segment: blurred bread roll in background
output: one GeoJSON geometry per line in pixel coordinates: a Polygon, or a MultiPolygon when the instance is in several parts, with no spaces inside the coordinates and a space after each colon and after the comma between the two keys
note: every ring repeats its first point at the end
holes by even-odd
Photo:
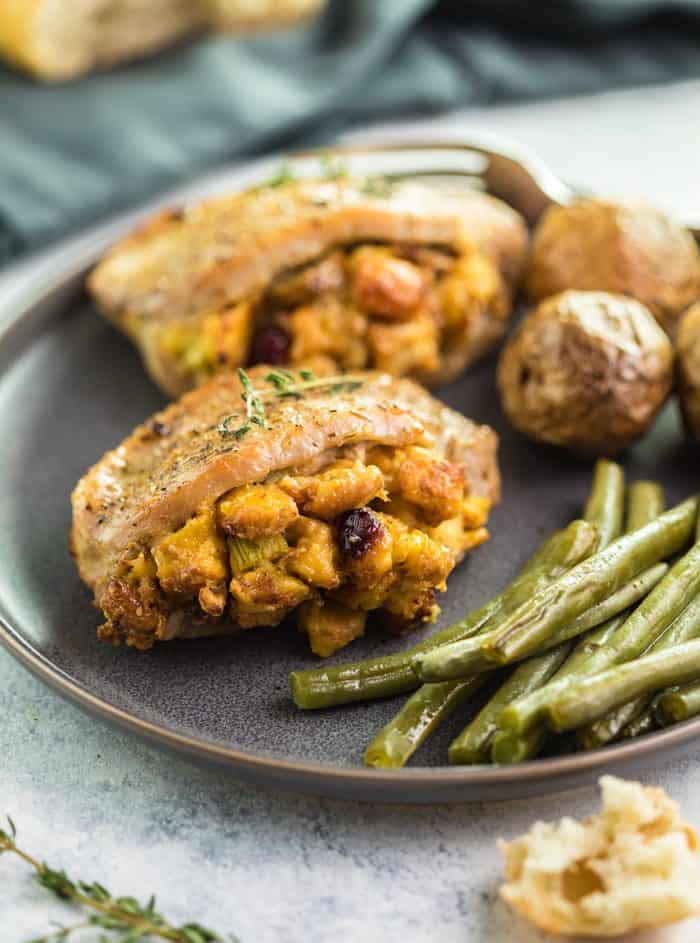
{"type": "Polygon", "coordinates": [[[325,0],[200,0],[207,12],[211,25],[226,30],[258,29],[293,25],[319,12],[325,5],[325,0]]]}
{"type": "Polygon", "coordinates": [[[241,31],[289,26],[319,12],[326,0],[0,0],[0,55],[10,62],[44,80],[61,81],[151,53],[204,30],[241,31]]]}

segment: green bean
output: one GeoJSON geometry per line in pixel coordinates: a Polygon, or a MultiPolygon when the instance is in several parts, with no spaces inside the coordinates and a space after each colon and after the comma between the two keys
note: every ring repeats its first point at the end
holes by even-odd
{"type": "MultiPolygon", "coordinates": [[[[577,734],[577,740],[582,747],[589,748],[600,747],[614,739],[630,723],[648,707],[653,699],[653,694],[644,694],[627,703],[622,705],[597,721],[581,729],[577,734]]],[[[700,635],[700,594],[697,594],[664,633],[647,649],[647,653],[663,651],[696,638],[700,635]]]]}
{"type": "Polygon", "coordinates": [[[644,710],[639,716],[625,727],[621,734],[621,739],[624,740],[635,738],[653,732],[657,729],[657,724],[652,705],[644,710]]]}
{"type": "MultiPolygon", "coordinates": [[[[515,702],[504,710],[498,723],[513,734],[522,734],[543,725],[545,704],[575,676],[585,673],[586,665],[593,672],[599,665],[601,670],[607,666],[606,645],[625,621],[625,616],[617,616],[579,640],[568,658],[550,682],[538,691],[515,702]]],[[[626,528],[627,534],[637,530],[656,518],[663,509],[663,490],[653,483],[635,482],[629,487],[627,497],[626,528]]]]}
{"type": "Polygon", "coordinates": [[[393,717],[368,746],[364,755],[365,766],[381,768],[402,768],[420,745],[454,710],[477,692],[487,679],[486,674],[456,684],[451,682],[422,685],[407,701],[399,713],[393,717]]]}
{"type": "Polygon", "coordinates": [[[696,681],[670,690],[664,691],[654,705],[654,716],[663,727],[692,718],[700,713],[700,683],[696,681]]]}
{"type": "MultiPolygon", "coordinates": [[[[595,493],[596,480],[606,479],[608,491],[607,500],[594,500],[592,494],[583,517],[597,524],[602,534],[600,550],[621,534],[622,480],[621,470],[617,472],[607,464],[596,467],[593,489],[595,493]],[[601,508],[607,508],[607,517],[601,513],[601,508]]],[[[539,755],[549,736],[549,732],[543,722],[537,719],[526,733],[520,734],[501,730],[494,738],[492,748],[492,762],[497,763],[518,763],[539,755]]],[[[627,490],[626,532],[630,533],[657,517],[663,510],[663,492],[658,486],[645,483],[636,483],[627,490]]],[[[574,646],[574,650],[553,677],[558,678],[564,672],[574,669],[582,651],[591,652],[598,646],[603,645],[611,632],[622,623],[620,619],[608,619],[594,632],[590,632],[574,646]]],[[[556,634],[552,641],[566,637],[568,627],[556,634]]],[[[666,570],[665,565],[664,570],[652,575],[652,582],[666,570]]],[[[649,578],[646,573],[637,579],[649,578]]],[[[538,698],[538,693],[534,692],[531,698],[538,698]]]]}
{"type": "Polygon", "coordinates": [[[595,466],[591,491],[582,517],[597,526],[600,534],[600,548],[605,547],[622,532],[622,526],[625,490],[625,479],[623,470],[619,465],[606,459],[599,459],[595,466]]]}
{"type": "Polygon", "coordinates": [[[663,487],[655,481],[636,481],[629,486],[627,492],[627,502],[625,522],[625,532],[630,533],[639,529],[662,514],[665,507],[665,497],[663,487]]]}
{"type": "Polygon", "coordinates": [[[597,527],[587,522],[577,520],[551,536],[527,562],[517,577],[499,594],[476,611],[453,625],[437,632],[409,650],[355,663],[293,672],[289,676],[294,703],[302,709],[318,709],[358,701],[391,696],[411,691],[420,684],[410,664],[412,657],[419,652],[492,628],[495,620],[513,611],[537,589],[592,553],[598,541],[597,527]]]}
{"type": "Polygon", "coordinates": [[[506,664],[514,651],[535,651],[557,632],[644,570],[680,549],[689,539],[694,528],[698,501],[694,498],[667,512],[637,531],[620,538],[604,549],[574,567],[562,576],[535,593],[503,622],[496,635],[490,635],[484,644],[463,642],[442,646],[437,650],[416,655],[413,664],[418,676],[425,681],[448,680],[466,676],[474,670],[474,647],[478,644],[480,657],[494,668],[506,664]]]}
{"type": "MultiPolygon", "coordinates": [[[[669,570],[667,564],[660,563],[649,569],[557,631],[539,647],[533,651],[515,646],[507,664],[543,653],[585,633],[625,611],[648,595],[669,570]]],[[[440,656],[427,656],[420,659],[419,676],[425,681],[435,681],[438,677],[430,674],[433,665],[438,664],[439,677],[444,679],[449,658],[456,658],[455,677],[461,677],[481,671],[494,669],[494,664],[489,655],[489,646],[499,633],[500,628],[479,634],[475,637],[440,648],[440,656]]]]}
{"type": "Polygon", "coordinates": [[[491,742],[498,729],[496,721],[505,706],[518,697],[538,688],[549,679],[560,666],[568,654],[569,646],[563,645],[542,655],[524,662],[515,669],[485,705],[473,720],[451,744],[449,750],[449,760],[451,764],[473,764],[487,762],[490,755],[491,742]]]}
{"type": "Polygon", "coordinates": [[[654,695],[644,694],[614,709],[604,716],[580,729],[576,734],[577,745],[586,750],[600,748],[620,737],[625,729],[641,715],[653,700],[654,695]]]}
{"type": "Polygon", "coordinates": [[[520,763],[537,756],[547,740],[548,731],[544,725],[539,725],[526,733],[521,735],[506,731],[500,731],[493,739],[491,755],[494,763],[500,765],[520,763]]]}
{"type": "MultiPolygon", "coordinates": [[[[576,658],[574,670],[569,666],[562,676],[556,678],[545,688],[533,695],[530,703],[515,703],[505,710],[498,721],[505,728],[521,733],[542,717],[551,700],[560,697],[570,681],[576,683],[581,678],[637,658],[656,641],[700,590],[700,544],[696,544],[691,550],[678,560],[647,597],[623,623],[610,632],[605,631],[605,644],[596,646],[587,652],[585,647],[571,655],[576,658]]],[[[591,640],[586,639],[586,648],[591,640]]]]}
{"type": "Polygon", "coordinates": [[[563,576],[535,594],[503,623],[499,640],[489,645],[491,656],[494,662],[504,664],[513,648],[526,646],[533,650],[560,628],[615,591],[638,574],[683,548],[690,540],[695,528],[697,509],[697,498],[692,498],[660,516],[635,532],[620,537],[606,548],[574,567],[563,576]]]}
{"type": "Polygon", "coordinates": [[[577,638],[594,629],[608,622],[615,617],[631,609],[649,594],[665,576],[670,568],[667,563],[657,563],[633,579],[621,588],[592,607],[553,635],[546,644],[551,645],[577,638]]]}
{"type": "Polygon", "coordinates": [[[498,720],[499,727],[505,731],[522,736],[541,724],[546,715],[545,711],[547,704],[588,666],[600,661],[606,666],[605,661],[608,641],[626,621],[626,614],[621,614],[600,627],[581,640],[559,670],[548,683],[538,690],[515,701],[503,710],[498,720]]]}
{"type": "Polygon", "coordinates": [[[603,672],[584,678],[575,683],[548,705],[547,712],[549,725],[558,732],[575,729],[600,716],[610,709],[644,693],[657,691],[667,686],[685,683],[700,678],[700,640],[694,640],[663,651],[652,653],[622,665],[616,665],[603,672]]]}

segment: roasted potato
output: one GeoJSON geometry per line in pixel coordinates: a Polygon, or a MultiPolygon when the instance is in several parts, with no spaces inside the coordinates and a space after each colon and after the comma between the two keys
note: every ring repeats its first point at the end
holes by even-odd
{"type": "Polygon", "coordinates": [[[530,438],[570,449],[584,455],[614,454],[645,433],[673,386],[673,350],[670,342],[644,306],[630,298],[605,293],[567,291],[543,302],[525,318],[502,351],[496,376],[504,410],[514,426],[530,438]]]}
{"type": "Polygon", "coordinates": [[[645,203],[612,202],[595,199],[582,199],[564,207],[554,206],[547,210],[536,228],[525,280],[526,291],[535,302],[568,289],[600,291],[629,295],[644,304],[670,336],[674,336],[682,312],[700,296],[700,252],[690,233],[653,207],[645,203]]]}
{"type": "Polygon", "coordinates": [[[700,304],[696,304],[686,313],[681,322],[677,337],[677,362],[678,384],[681,405],[688,432],[696,441],[700,441],[700,304]]]}

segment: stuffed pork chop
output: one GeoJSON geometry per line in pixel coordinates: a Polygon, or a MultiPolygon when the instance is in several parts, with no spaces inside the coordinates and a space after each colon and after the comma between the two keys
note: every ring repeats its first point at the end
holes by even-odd
{"type": "Polygon", "coordinates": [[[274,626],[293,613],[316,653],[325,657],[363,633],[368,613],[381,609],[383,626],[399,632],[436,615],[435,595],[464,554],[487,538],[486,518],[499,493],[496,434],[442,405],[414,382],[374,372],[316,379],[305,370],[296,373],[255,366],[247,373],[223,372],[151,418],[86,473],[73,492],[72,548],[83,580],[91,587],[106,620],[98,631],[101,639],[145,649],[162,640],[228,633],[259,626],[274,626]]]}
{"type": "Polygon", "coordinates": [[[511,286],[520,271],[526,248],[526,229],[519,215],[498,200],[465,188],[447,192],[416,183],[394,184],[377,192],[364,181],[346,178],[295,182],[266,186],[157,216],[113,248],[90,275],[88,286],[101,311],[136,343],[152,377],[166,393],[174,396],[203,382],[220,369],[261,362],[282,365],[313,365],[317,372],[339,372],[370,367],[432,383],[447,382],[493,347],[505,332],[511,308],[511,286]]]}

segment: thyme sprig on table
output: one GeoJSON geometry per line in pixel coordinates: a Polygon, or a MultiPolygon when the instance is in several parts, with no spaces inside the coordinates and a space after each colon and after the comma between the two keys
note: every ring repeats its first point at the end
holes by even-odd
{"type": "MultiPolygon", "coordinates": [[[[86,882],[70,878],[64,870],[55,869],[35,858],[16,844],[17,830],[11,818],[7,816],[7,830],[0,828],[0,854],[14,854],[33,868],[37,882],[61,900],[80,906],[86,913],[87,920],[68,926],[61,926],[47,935],[26,941],[26,943],[61,943],[84,929],[97,928],[111,932],[100,936],[100,943],[145,943],[149,940],[159,939],[180,943],[223,943],[225,938],[197,923],[190,923],[177,927],[156,910],[155,897],[151,897],[146,904],[141,904],[133,897],[114,897],[100,882],[86,882]]],[[[227,940],[235,942],[235,938],[230,936],[227,940]]]]}
{"type": "Polygon", "coordinates": [[[306,392],[316,389],[325,389],[332,394],[354,391],[363,385],[364,379],[358,376],[348,375],[316,378],[310,370],[299,370],[300,381],[294,374],[282,369],[272,371],[266,375],[265,379],[271,386],[265,390],[255,389],[245,369],[239,368],[238,374],[242,387],[241,397],[246,407],[246,421],[234,429],[231,424],[240,417],[233,415],[226,416],[221,422],[218,428],[219,434],[224,438],[242,439],[255,424],[264,428],[267,424],[264,402],[277,399],[303,399],[306,392]]]}

